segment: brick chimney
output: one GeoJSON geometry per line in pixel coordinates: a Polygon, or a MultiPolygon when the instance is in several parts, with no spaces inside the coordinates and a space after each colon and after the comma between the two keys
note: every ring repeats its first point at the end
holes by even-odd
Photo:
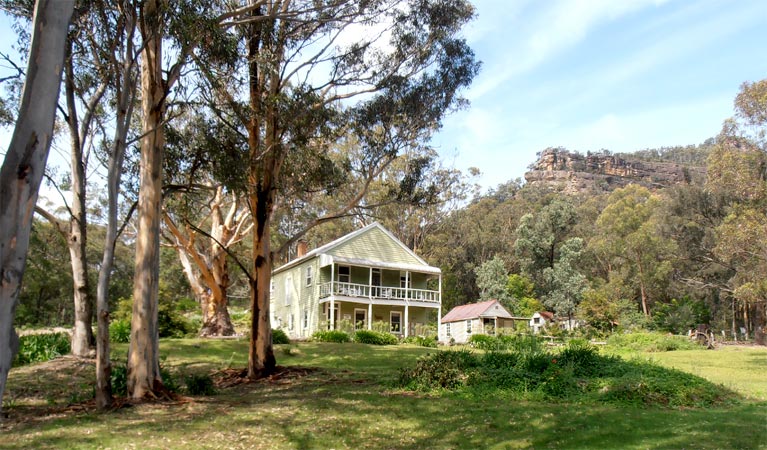
{"type": "Polygon", "coordinates": [[[308,248],[308,242],[302,239],[297,242],[296,247],[296,258],[300,258],[306,255],[308,248]]]}

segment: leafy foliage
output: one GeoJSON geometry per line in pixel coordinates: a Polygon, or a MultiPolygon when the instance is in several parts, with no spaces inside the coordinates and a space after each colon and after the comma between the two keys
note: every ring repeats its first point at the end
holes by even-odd
{"type": "Polygon", "coordinates": [[[111,342],[120,343],[128,343],[130,339],[131,325],[129,320],[123,319],[112,320],[109,327],[110,339],[111,342]]]}
{"type": "Polygon", "coordinates": [[[371,330],[357,330],[354,334],[354,341],[360,343],[376,345],[395,345],[399,343],[398,337],[390,333],[371,330]]]}
{"type": "Polygon", "coordinates": [[[318,330],[312,334],[311,340],[319,342],[328,342],[343,343],[352,341],[349,334],[343,331],[337,330],[318,330]]]}
{"type": "Polygon", "coordinates": [[[68,334],[64,333],[46,333],[42,334],[34,334],[23,336],[19,338],[19,349],[12,366],[19,366],[39,362],[44,362],[69,353],[70,351],[70,338],[68,334]]]}
{"type": "Polygon", "coordinates": [[[626,333],[614,334],[609,337],[607,341],[608,346],[621,350],[641,351],[650,352],[661,352],[679,350],[689,350],[701,348],[697,344],[685,337],[679,336],[670,336],[662,333],[652,332],[635,332],[633,333],[626,333]]]}
{"type": "Polygon", "coordinates": [[[290,340],[288,336],[282,328],[272,329],[272,340],[273,344],[290,344],[290,340]]]}
{"type": "Polygon", "coordinates": [[[584,341],[573,340],[560,352],[541,349],[529,349],[525,351],[490,351],[481,356],[465,351],[445,351],[423,357],[411,368],[401,369],[399,384],[406,389],[426,391],[441,390],[460,390],[485,394],[500,390],[520,398],[552,399],[578,399],[582,401],[684,407],[698,407],[715,405],[730,397],[731,393],[701,378],[679,371],[662,368],[648,362],[624,361],[618,357],[600,355],[596,348],[584,341]]]}
{"type": "Polygon", "coordinates": [[[184,377],[184,382],[186,387],[186,391],[189,395],[204,396],[215,395],[216,391],[214,385],[213,380],[209,374],[191,374],[184,377]]]}

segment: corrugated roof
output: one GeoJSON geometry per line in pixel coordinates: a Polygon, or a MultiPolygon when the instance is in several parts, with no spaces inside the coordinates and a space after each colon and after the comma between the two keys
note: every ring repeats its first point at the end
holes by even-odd
{"type": "Polygon", "coordinates": [[[490,300],[482,302],[463,305],[455,307],[442,318],[442,323],[449,322],[453,322],[463,320],[472,319],[484,316],[489,317],[495,317],[512,318],[511,314],[496,300],[490,300]],[[496,304],[500,309],[490,311],[496,304]]]}

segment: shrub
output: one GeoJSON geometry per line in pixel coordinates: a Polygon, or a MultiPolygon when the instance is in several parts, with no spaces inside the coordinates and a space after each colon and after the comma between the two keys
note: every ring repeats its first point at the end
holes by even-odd
{"type": "Polygon", "coordinates": [[[590,376],[598,374],[600,366],[597,348],[586,341],[581,339],[572,339],[560,353],[558,359],[560,364],[572,366],[575,376],[590,376]]]}
{"type": "Polygon", "coordinates": [[[185,377],[184,380],[186,387],[186,392],[190,395],[204,396],[213,395],[216,393],[213,381],[210,375],[206,374],[190,374],[185,377]]]}
{"type": "Polygon", "coordinates": [[[479,349],[488,351],[495,350],[499,350],[502,344],[499,339],[493,336],[488,335],[484,334],[473,334],[468,341],[469,345],[479,349]]]}
{"type": "Polygon", "coordinates": [[[13,366],[17,366],[46,361],[51,360],[59,356],[67,354],[71,351],[70,336],[65,333],[46,333],[44,334],[36,334],[23,336],[19,338],[19,349],[14,361],[13,366]]]}
{"type": "Polygon", "coordinates": [[[290,340],[284,330],[278,328],[272,330],[272,344],[290,344],[290,340]]]}
{"type": "Polygon", "coordinates": [[[158,311],[158,320],[159,336],[167,338],[182,338],[186,336],[195,334],[197,330],[184,316],[167,304],[160,304],[158,311]]]}
{"type": "Polygon", "coordinates": [[[432,355],[428,354],[418,360],[412,369],[404,368],[400,370],[399,383],[403,386],[415,390],[454,389],[464,385],[468,377],[467,373],[468,369],[476,367],[479,363],[476,357],[469,351],[463,350],[461,351],[445,351],[437,352],[432,355]]]}
{"type": "Polygon", "coordinates": [[[635,351],[658,352],[678,350],[686,350],[700,348],[697,344],[682,336],[671,336],[655,332],[638,332],[634,333],[615,334],[609,337],[607,341],[608,345],[614,348],[619,349],[635,351]]]}
{"type": "Polygon", "coordinates": [[[111,376],[112,394],[120,396],[127,396],[127,366],[123,365],[113,365],[111,369],[111,376]]]}
{"type": "Polygon", "coordinates": [[[395,345],[399,342],[397,337],[390,333],[368,330],[357,330],[354,335],[354,341],[360,343],[375,345],[395,345]]]}
{"type": "Polygon", "coordinates": [[[436,337],[432,336],[409,336],[403,340],[403,343],[413,344],[424,347],[433,348],[437,348],[438,345],[436,337]]]}
{"type": "Polygon", "coordinates": [[[350,342],[350,337],[346,332],[338,330],[320,330],[315,332],[312,336],[312,340],[319,342],[332,342],[341,343],[350,342]]]}
{"type": "Polygon", "coordinates": [[[128,343],[130,340],[131,325],[129,320],[125,319],[117,319],[119,320],[114,320],[109,324],[110,341],[116,343],[128,343]]]}

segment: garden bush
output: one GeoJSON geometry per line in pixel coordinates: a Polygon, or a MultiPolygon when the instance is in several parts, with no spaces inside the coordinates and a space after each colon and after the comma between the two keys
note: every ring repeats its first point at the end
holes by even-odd
{"type": "Polygon", "coordinates": [[[129,320],[125,319],[118,319],[112,321],[109,326],[110,341],[116,343],[128,343],[130,339],[131,325],[129,320]]]}
{"type": "Polygon", "coordinates": [[[278,328],[272,330],[272,344],[290,344],[290,340],[284,330],[278,328]]]}
{"type": "Polygon", "coordinates": [[[438,344],[436,336],[409,336],[403,340],[403,344],[404,343],[412,344],[424,347],[433,348],[437,348],[438,344]]]}
{"type": "Polygon", "coordinates": [[[612,334],[607,340],[607,345],[618,350],[623,350],[653,352],[659,352],[679,350],[684,350],[699,349],[700,346],[686,337],[670,335],[656,332],[635,332],[633,333],[612,334]]]}
{"type": "Polygon", "coordinates": [[[14,361],[13,366],[19,366],[39,362],[48,361],[62,355],[68,354],[71,350],[70,338],[67,333],[46,333],[42,334],[33,334],[19,337],[19,349],[14,361]]]}
{"type": "Polygon", "coordinates": [[[346,332],[338,330],[321,330],[314,332],[311,338],[313,341],[322,342],[330,342],[341,343],[350,342],[350,336],[346,332]]]}
{"type": "Polygon", "coordinates": [[[474,354],[465,350],[458,351],[442,351],[426,355],[418,360],[413,368],[404,368],[400,370],[399,383],[408,389],[426,391],[434,389],[454,389],[465,384],[468,370],[477,366],[479,362],[474,354]]]}
{"type": "Polygon", "coordinates": [[[215,395],[216,393],[213,381],[210,375],[206,374],[190,374],[184,377],[184,381],[186,386],[186,392],[190,395],[202,396],[215,395]]]}
{"type": "Polygon", "coordinates": [[[161,303],[158,309],[158,320],[159,336],[166,338],[181,338],[189,336],[193,336],[197,333],[198,329],[179,312],[169,305],[161,303]]]}
{"type": "Polygon", "coordinates": [[[390,333],[370,330],[357,330],[354,335],[354,341],[360,343],[376,345],[395,345],[399,342],[397,337],[390,333]]]}
{"type": "Polygon", "coordinates": [[[117,396],[127,396],[127,366],[120,364],[114,364],[111,369],[111,379],[112,393],[117,396]]]}
{"type": "Polygon", "coordinates": [[[734,394],[701,378],[675,370],[666,369],[648,362],[626,361],[616,356],[600,355],[595,347],[583,340],[573,340],[561,351],[522,345],[523,351],[490,351],[479,356],[467,351],[442,351],[419,359],[413,368],[400,369],[399,385],[407,389],[423,391],[436,390],[461,390],[478,395],[495,395],[493,390],[502,390],[514,398],[542,400],[577,399],[581,401],[605,402],[680,407],[710,406],[720,402],[734,394]]]}
{"type": "Polygon", "coordinates": [[[468,339],[468,344],[475,348],[488,351],[496,350],[500,350],[502,345],[498,338],[490,335],[480,334],[474,334],[468,339]]]}

